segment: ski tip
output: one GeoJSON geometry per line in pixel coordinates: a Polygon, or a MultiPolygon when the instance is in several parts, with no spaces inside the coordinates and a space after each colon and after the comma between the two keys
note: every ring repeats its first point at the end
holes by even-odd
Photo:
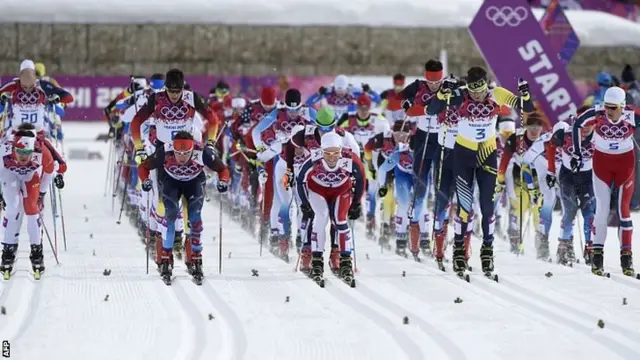
{"type": "Polygon", "coordinates": [[[356,288],[356,283],[355,279],[353,279],[350,284],[351,289],[352,288],[356,288]]]}
{"type": "Polygon", "coordinates": [[[470,283],[470,277],[467,273],[464,278],[465,281],[469,283],[470,283]]]}
{"type": "Polygon", "coordinates": [[[4,280],[9,280],[11,276],[11,274],[9,270],[7,270],[3,272],[3,276],[4,280]]]}

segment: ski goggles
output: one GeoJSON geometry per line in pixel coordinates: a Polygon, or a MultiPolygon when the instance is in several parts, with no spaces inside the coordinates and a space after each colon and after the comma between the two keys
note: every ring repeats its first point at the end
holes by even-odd
{"type": "Polygon", "coordinates": [[[167,93],[174,94],[179,94],[184,90],[181,88],[168,88],[166,89],[167,93]]]}
{"type": "Polygon", "coordinates": [[[479,93],[484,91],[488,89],[488,85],[486,81],[487,80],[478,80],[480,81],[471,82],[467,84],[467,88],[469,92],[475,93],[479,93]]]}

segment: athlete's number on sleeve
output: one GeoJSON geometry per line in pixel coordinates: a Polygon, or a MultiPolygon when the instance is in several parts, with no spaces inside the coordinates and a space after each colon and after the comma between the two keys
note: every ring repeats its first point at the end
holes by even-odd
{"type": "Polygon", "coordinates": [[[476,140],[483,140],[485,138],[486,134],[486,129],[482,128],[478,128],[477,130],[476,128],[476,140]]]}
{"type": "Polygon", "coordinates": [[[22,113],[21,116],[21,122],[24,123],[29,123],[33,124],[37,123],[38,117],[38,113],[22,113]]]}

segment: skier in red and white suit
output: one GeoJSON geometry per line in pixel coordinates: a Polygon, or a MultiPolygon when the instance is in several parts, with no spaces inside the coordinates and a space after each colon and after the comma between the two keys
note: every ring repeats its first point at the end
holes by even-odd
{"type": "Polygon", "coordinates": [[[580,129],[591,126],[595,127],[593,139],[595,151],[593,157],[593,186],[596,199],[595,234],[593,242],[593,253],[592,272],[597,275],[604,276],[603,265],[603,249],[607,233],[607,221],[610,208],[610,200],[612,187],[618,190],[618,211],[620,218],[619,236],[621,247],[620,257],[623,274],[630,276],[634,275],[632,260],[632,223],[630,209],[630,202],[634,188],[635,164],[633,132],[640,122],[638,117],[631,108],[626,106],[626,95],[624,90],[618,87],[611,87],[604,94],[604,106],[590,109],[581,114],[574,122],[572,136],[573,136],[574,152],[571,162],[572,171],[577,171],[581,168],[582,160],[581,146],[582,142],[580,129]]]}
{"type": "Polygon", "coordinates": [[[330,220],[337,232],[340,255],[339,275],[344,278],[353,277],[351,254],[352,246],[352,235],[346,219],[354,220],[360,218],[362,197],[366,189],[366,177],[364,167],[358,155],[343,147],[343,138],[335,132],[330,132],[323,135],[321,139],[322,156],[312,155],[302,166],[297,179],[297,189],[301,202],[301,211],[308,217],[313,216],[313,229],[311,235],[312,261],[311,276],[323,276],[323,254],[327,238],[326,229],[330,220]]]}
{"type": "Polygon", "coordinates": [[[15,133],[12,141],[7,141],[2,145],[0,175],[2,183],[3,198],[2,202],[6,204],[6,211],[3,223],[5,234],[3,242],[2,263],[0,267],[0,272],[12,271],[18,245],[18,239],[13,235],[19,231],[19,223],[20,213],[24,212],[27,222],[27,229],[31,244],[31,250],[30,259],[32,263],[33,271],[44,271],[43,257],[42,253],[40,212],[43,206],[43,199],[49,186],[54,168],[54,161],[49,152],[42,152],[42,146],[37,143],[35,131],[20,130],[15,133]]]}

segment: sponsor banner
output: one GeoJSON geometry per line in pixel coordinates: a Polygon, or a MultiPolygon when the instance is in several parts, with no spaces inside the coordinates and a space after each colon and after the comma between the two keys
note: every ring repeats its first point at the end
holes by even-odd
{"type": "Polygon", "coordinates": [[[526,0],[485,0],[468,28],[476,44],[500,85],[514,92],[517,90],[518,79],[523,78],[529,82],[532,95],[552,124],[569,118],[581,104],[582,100],[569,76],[531,10],[526,0]]]}
{"type": "MultiPolygon", "coordinates": [[[[119,93],[129,86],[130,78],[126,76],[55,76],[59,84],[74,96],[75,101],[67,107],[63,121],[103,121],[103,110],[119,93]]],[[[228,77],[201,76],[187,76],[186,80],[196,92],[206,96],[219,80],[223,80],[228,83],[234,96],[241,96],[251,99],[258,99],[263,86],[274,86],[278,91],[279,98],[283,100],[286,89],[293,87],[299,89],[305,99],[316,91],[320,86],[330,84],[334,78],[330,76],[304,77],[270,76],[228,77]]],[[[0,83],[11,81],[16,76],[1,76],[0,83]]]]}

